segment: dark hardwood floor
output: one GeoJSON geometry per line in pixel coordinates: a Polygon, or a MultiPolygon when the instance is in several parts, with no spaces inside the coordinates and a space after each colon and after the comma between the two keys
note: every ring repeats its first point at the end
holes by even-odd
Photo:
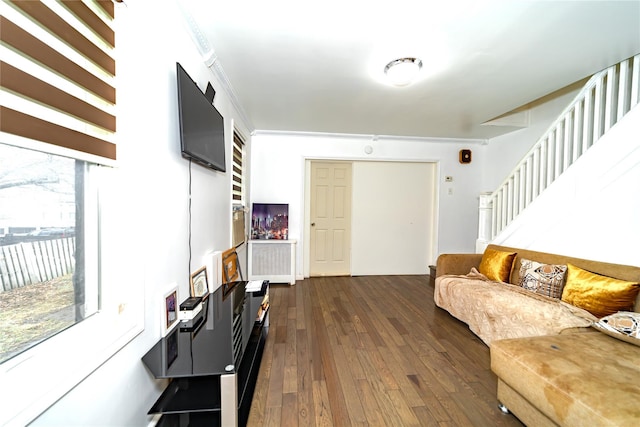
{"type": "Polygon", "coordinates": [[[313,278],[298,282],[295,286],[272,285],[270,292],[270,328],[250,413],[249,426],[513,426],[523,426],[514,416],[502,414],[497,408],[495,375],[490,370],[489,349],[465,325],[434,305],[432,288],[428,283],[428,276],[366,276],[352,277],[313,278]]]}

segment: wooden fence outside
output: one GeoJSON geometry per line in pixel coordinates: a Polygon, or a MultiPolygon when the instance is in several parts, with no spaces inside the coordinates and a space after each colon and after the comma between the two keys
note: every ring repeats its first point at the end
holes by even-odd
{"type": "Polygon", "coordinates": [[[0,246],[0,292],[50,280],[73,272],[75,267],[75,238],[71,237],[24,242],[12,245],[0,246]]]}

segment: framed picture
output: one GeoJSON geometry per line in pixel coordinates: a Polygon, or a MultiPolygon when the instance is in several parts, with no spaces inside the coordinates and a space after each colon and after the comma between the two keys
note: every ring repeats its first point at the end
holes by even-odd
{"type": "Polygon", "coordinates": [[[165,294],[163,299],[162,322],[162,335],[165,336],[178,322],[178,291],[177,286],[174,286],[169,292],[165,294]]]}
{"type": "Polygon", "coordinates": [[[288,240],[288,204],[278,203],[252,203],[251,239],[258,240],[267,240],[271,239],[280,240],[288,240]]]}
{"type": "Polygon", "coordinates": [[[207,274],[205,265],[198,270],[191,275],[191,282],[190,280],[191,288],[191,296],[198,297],[202,297],[207,296],[209,292],[207,274]]]}

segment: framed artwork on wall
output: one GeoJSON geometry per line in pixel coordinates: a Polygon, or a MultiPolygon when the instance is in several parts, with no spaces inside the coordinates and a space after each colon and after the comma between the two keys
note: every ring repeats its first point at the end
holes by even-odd
{"type": "Polygon", "coordinates": [[[162,319],[161,323],[162,327],[162,336],[166,336],[173,328],[178,322],[178,289],[175,284],[164,296],[163,300],[162,309],[162,319]]]}
{"type": "Polygon", "coordinates": [[[251,230],[251,239],[258,240],[288,240],[288,204],[276,203],[253,203],[252,207],[251,230]]]}
{"type": "Polygon", "coordinates": [[[191,275],[190,286],[191,284],[191,296],[196,297],[203,297],[207,296],[209,292],[207,275],[206,266],[203,266],[191,275]]]}

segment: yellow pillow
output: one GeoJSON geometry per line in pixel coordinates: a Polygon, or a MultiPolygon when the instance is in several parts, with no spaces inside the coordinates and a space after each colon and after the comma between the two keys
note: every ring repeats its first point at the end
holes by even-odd
{"type": "Polygon", "coordinates": [[[501,282],[508,282],[509,280],[513,261],[516,255],[516,252],[507,252],[490,249],[486,249],[483,255],[479,268],[479,272],[487,277],[488,279],[501,282]]]}
{"type": "Polygon", "coordinates": [[[635,300],[640,290],[640,284],[617,279],[592,273],[570,264],[568,264],[566,280],[561,300],[586,310],[599,318],[613,314],[619,311],[633,311],[635,300]]]}

